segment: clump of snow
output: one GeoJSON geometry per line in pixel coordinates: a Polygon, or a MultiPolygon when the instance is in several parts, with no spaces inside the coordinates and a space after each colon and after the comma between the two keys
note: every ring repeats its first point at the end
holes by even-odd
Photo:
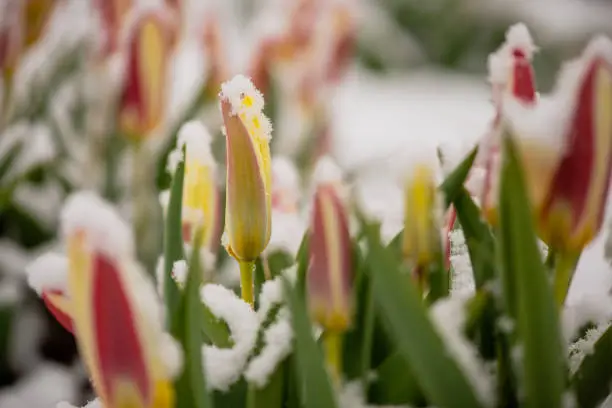
{"type": "Polygon", "coordinates": [[[453,294],[463,294],[467,295],[473,293],[475,289],[475,285],[471,261],[463,232],[461,229],[455,229],[449,232],[451,243],[451,256],[450,258],[453,271],[451,290],[453,294]]]}
{"type": "Polygon", "coordinates": [[[164,297],[164,285],[165,259],[163,255],[159,256],[156,264],[155,271],[158,295],[162,298],[164,297]]]}
{"type": "Polygon", "coordinates": [[[601,294],[589,294],[583,296],[576,301],[564,308],[562,315],[562,324],[564,336],[567,342],[572,341],[579,333],[577,332],[588,324],[602,325],[612,320],[612,299],[609,295],[601,294]]]}
{"type": "Polygon", "coordinates": [[[610,323],[603,323],[592,329],[588,330],[584,336],[570,346],[569,351],[569,365],[570,371],[573,375],[577,371],[585,357],[593,353],[595,345],[599,339],[610,327],[610,323]]]}
{"type": "Polygon", "coordinates": [[[114,207],[93,192],[83,191],[72,194],[67,200],[61,215],[61,224],[63,237],[67,238],[78,232],[84,232],[86,241],[90,248],[101,252],[113,259],[130,258],[134,257],[134,242],[131,230],[114,207]]]}
{"type": "Polygon", "coordinates": [[[489,81],[494,84],[504,85],[510,76],[510,71],[512,68],[514,56],[513,53],[517,50],[521,51],[526,58],[530,61],[537,49],[527,27],[521,22],[510,27],[506,34],[506,40],[498,50],[490,55],[488,60],[489,76],[489,81]]]}
{"type": "Polygon", "coordinates": [[[201,298],[215,316],[226,322],[230,330],[234,344],[233,348],[221,348],[207,345],[203,346],[203,358],[208,388],[226,392],[231,385],[239,379],[251,352],[255,345],[259,325],[259,321],[255,313],[249,305],[237,297],[232,291],[218,284],[207,284],[201,288],[201,298]]]}
{"type": "Polygon", "coordinates": [[[188,270],[188,266],[185,260],[180,260],[173,263],[172,274],[173,277],[179,285],[184,286],[187,278],[188,270]]]}
{"type": "Polygon", "coordinates": [[[329,184],[339,184],[343,182],[344,178],[344,172],[338,165],[331,157],[326,155],[320,158],[317,162],[314,169],[312,176],[312,180],[314,185],[331,183],[329,184]]]}
{"type": "Polygon", "coordinates": [[[286,213],[279,211],[273,211],[272,224],[272,230],[270,240],[263,254],[268,254],[276,250],[280,250],[285,251],[293,256],[296,255],[306,229],[306,224],[299,213],[286,213]]]}
{"type": "Polygon", "coordinates": [[[5,408],[47,408],[54,406],[62,401],[74,399],[77,393],[77,385],[69,370],[57,364],[46,363],[40,366],[29,375],[21,380],[16,386],[3,389],[0,393],[0,407],[5,408]]]}
{"type": "Polygon", "coordinates": [[[204,124],[198,120],[194,120],[183,124],[178,133],[176,148],[170,154],[168,158],[168,172],[174,174],[178,165],[183,159],[183,146],[186,149],[188,158],[196,161],[203,165],[207,166],[211,168],[215,168],[216,164],[211,151],[211,145],[212,137],[204,124]]]}
{"type": "Polygon", "coordinates": [[[485,405],[492,405],[494,401],[494,388],[493,374],[478,357],[478,352],[470,342],[464,335],[464,327],[466,318],[465,313],[465,303],[468,297],[455,295],[435,303],[430,310],[433,322],[438,332],[444,341],[448,350],[458,364],[463,370],[467,376],[478,396],[485,405]]]}
{"type": "Polygon", "coordinates": [[[264,334],[264,340],[265,346],[257,356],[251,360],[244,374],[246,379],[260,388],[265,386],[275,369],[292,351],[293,333],[288,309],[284,308],[279,311],[277,320],[268,327],[264,334]]]}
{"type": "Polygon", "coordinates": [[[66,293],[68,288],[68,260],[66,256],[54,253],[48,253],[39,257],[26,267],[27,280],[30,287],[40,296],[45,290],[57,290],[66,293]]]}
{"type": "Polygon", "coordinates": [[[160,339],[159,344],[160,356],[166,370],[167,375],[171,378],[175,378],[180,375],[183,367],[183,352],[181,347],[173,337],[167,333],[162,333],[160,339]]]}
{"type": "Polygon", "coordinates": [[[276,155],[272,160],[273,188],[275,189],[279,189],[291,191],[299,194],[300,177],[294,162],[289,157],[276,155]]]}
{"type": "Polygon", "coordinates": [[[407,405],[372,405],[368,404],[363,392],[363,384],[360,380],[356,380],[344,384],[338,396],[340,408],[411,408],[407,405]]]}
{"type": "Polygon", "coordinates": [[[260,91],[256,89],[251,79],[243,75],[235,75],[232,79],[225,82],[221,85],[221,89],[220,98],[229,102],[232,108],[232,114],[237,115],[248,110],[252,110],[253,112],[260,113],[264,107],[264,98],[260,91]],[[243,100],[247,96],[251,97],[253,105],[244,107],[243,100]]]}
{"type": "Polygon", "coordinates": [[[259,300],[259,308],[257,312],[260,321],[264,321],[269,312],[273,307],[273,306],[281,303],[284,299],[282,281],[282,277],[276,277],[275,279],[267,281],[262,285],[259,300]]]}

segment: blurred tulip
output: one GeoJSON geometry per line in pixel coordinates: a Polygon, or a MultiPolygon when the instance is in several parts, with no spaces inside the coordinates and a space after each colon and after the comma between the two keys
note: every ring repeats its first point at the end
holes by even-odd
{"type": "Polygon", "coordinates": [[[22,21],[20,17],[20,0],[7,0],[0,10],[4,16],[0,25],[0,67],[2,70],[2,78],[5,87],[10,86],[12,78],[18,63],[23,47],[23,42],[22,21]]]}
{"type": "Polygon", "coordinates": [[[570,74],[565,79],[569,82],[578,82],[577,86],[571,83],[567,86],[573,89],[574,106],[572,110],[566,113],[569,115],[568,125],[563,131],[565,146],[564,153],[549,186],[538,186],[546,192],[540,207],[539,221],[542,237],[547,243],[556,249],[566,251],[580,251],[599,233],[602,223],[609,189],[612,160],[612,44],[609,40],[600,38],[590,44],[575,70],[576,79],[570,74]]]}
{"type": "Polygon", "coordinates": [[[406,261],[419,271],[436,261],[442,251],[441,230],[438,220],[439,203],[435,173],[433,169],[424,164],[417,164],[412,174],[406,178],[404,204],[404,212],[403,255],[406,261]]]}
{"type": "Polygon", "coordinates": [[[221,220],[220,193],[216,183],[216,164],[213,157],[210,145],[211,137],[205,126],[196,120],[183,125],[179,132],[176,153],[182,154],[183,145],[186,149],[182,220],[184,242],[191,245],[195,238],[194,234],[199,227],[203,228],[202,245],[212,253],[216,254],[220,242],[221,232],[221,220]]]}
{"type": "Polygon", "coordinates": [[[486,218],[494,226],[497,222],[497,213],[498,181],[501,164],[501,126],[502,104],[505,95],[511,95],[524,104],[530,105],[536,102],[535,76],[531,64],[531,59],[536,48],[526,27],[522,24],[516,24],[510,28],[506,34],[506,42],[494,53],[489,58],[490,81],[492,86],[494,104],[496,112],[491,128],[480,146],[479,156],[474,166],[484,166],[485,173],[480,201],[486,218]]]}
{"type": "Polygon", "coordinates": [[[127,69],[123,93],[120,105],[120,125],[124,133],[135,140],[145,138],[163,122],[167,99],[168,76],[169,66],[176,37],[176,25],[163,14],[164,10],[147,11],[141,15],[132,28],[129,38],[127,54],[127,69]]]}
{"type": "Polygon", "coordinates": [[[91,376],[95,391],[107,407],[174,407],[174,392],[172,386],[172,369],[167,358],[167,339],[162,331],[162,319],[161,306],[155,296],[155,289],[144,273],[136,264],[128,240],[131,236],[127,227],[107,204],[89,193],[80,193],[70,198],[64,211],[64,229],[68,247],[69,269],[69,289],[75,337],[82,357],[91,376]]]}
{"type": "Polygon", "coordinates": [[[120,38],[120,34],[128,13],[133,5],[133,0],[95,0],[95,7],[100,17],[104,34],[104,41],[102,54],[106,56],[114,53],[118,49],[120,38]]]}
{"type": "Polygon", "coordinates": [[[227,171],[225,234],[225,245],[229,254],[239,261],[241,268],[243,299],[252,304],[252,269],[253,263],[266,247],[270,239],[271,231],[271,206],[272,188],[271,161],[269,143],[271,136],[271,124],[263,112],[264,98],[248,78],[239,75],[222,85],[220,97],[226,137],[227,153],[226,163],[227,171]]]}
{"type": "Polygon", "coordinates": [[[202,38],[204,50],[206,57],[206,61],[208,65],[205,80],[205,92],[208,98],[216,98],[219,92],[221,84],[228,79],[228,70],[226,56],[223,46],[222,38],[220,30],[219,21],[216,15],[212,15],[207,18],[202,38]]]}
{"type": "Polygon", "coordinates": [[[353,273],[351,239],[349,231],[347,210],[338,196],[338,189],[332,184],[320,183],[315,191],[309,243],[309,264],[307,274],[307,296],[310,313],[314,321],[324,329],[323,340],[325,347],[325,354],[332,377],[337,385],[341,383],[342,361],[342,336],[350,327],[353,310],[352,294],[353,288],[353,273]]]}
{"type": "Polygon", "coordinates": [[[24,39],[26,48],[28,48],[38,41],[45,28],[54,8],[54,7],[60,0],[25,0],[24,9],[25,35],[24,39]]]}

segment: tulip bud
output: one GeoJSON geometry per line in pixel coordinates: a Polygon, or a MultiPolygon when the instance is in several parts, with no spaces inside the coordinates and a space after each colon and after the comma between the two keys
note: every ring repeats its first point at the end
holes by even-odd
{"type": "Polygon", "coordinates": [[[227,160],[226,221],[225,220],[226,247],[231,256],[242,262],[253,262],[265,248],[270,240],[271,228],[271,176],[271,162],[269,144],[271,133],[271,125],[266,116],[262,113],[264,101],[262,96],[249,79],[243,76],[238,76],[223,84],[220,96],[222,113],[224,121],[227,146],[227,160]]]}
{"type": "Polygon", "coordinates": [[[208,18],[204,29],[202,41],[206,58],[207,66],[205,87],[206,95],[214,99],[218,93],[221,85],[227,78],[227,74],[228,70],[226,57],[223,46],[218,17],[213,15],[208,18]]]}
{"type": "Polygon", "coordinates": [[[20,4],[19,0],[8,0],[0,10],[3,16],[3,20],[0,24],[0,68],[2,71],[2,77],[5,90],[10,86],[14,72],[17,67],[23,47],[22,19],[20,17],[20,4]]]}
{"type": "Polygon", "coordinates": [[[67,242],[69,263],[68,285],[74,330],[80,353],[91,376],[96,392],[108,407],[138,406],[173,407],[172,377],[177,374],[179,350],[163,331],[163,314],[152,283],[135,262],[133,242],[129,228],[119,217],[112,207],[91,193],[77,193],[68,200],[62,215],[62,231],[67,242]]]}
{"type": "Polygon", "coordinates": [[[499,187],[498,182],[501,165],[501,149],[502,103],[506,95],[510,95],[523,104],[530,105],[536,103],[535,79],[531,61],[533,54],[537,49],[526,27],[522,24],[516,24],[507,31],[505,43],[494,53],[489,56],[489,79],[492,85],[493,101],[497,112],[490,130],[481,144],[479,154],[475,165],[485,167],[482,194],[480,200],[484,215],[491,224],[497,224],[497,200],[499,187]]]}
{"type": "Polygon", "coordinates": [[[175,39],[176,27],[163,13],[163,9],[156,11],[148,11],[140,16],[133,26],[129,36],[126,75],[123,93],[120,104],[120,123],[123,133],[134,139],[145,138],[160,125],[164,117],[166,107],[169,65],[175,39]]]}
{"type": "Polygon", "coordinates": [[[552,177],[549,185],[540,185],[546,192],[540,207],[539,222],[543,240],[558,250],[578,252],[592,240],[600,231],[609,189],[612,160],[612,42],[604,38],[597,38],[589,44],[580,61],[567,68],[561,78],[556,97],[562,99],[566,94],[572,100],[571,109],[565,110],[566,120],[560,122],[568,124],[561,130],[565,147],[560,161],[552,177]]]}
{"type": "Polygon", "coordinates": [[[52,13],[54,4],[55,5],[58,0],[25,0],[24,9],[25,33],[25,45],[27,49],[39,39],[45,28],[48,20],[52,13]]]}
{"type": "Polygon", "coordinates": [[[418,270],[436,261],[442,252],[441,227],[439,220],[440,216],[439,212],[440,208],[437,193],[437,186],[434,169],[427,164],[419,163],[414,168],[413,173],[406,178],[404,190],[404,213],[403,256],[412,266],[418,270]]]}
{"type": "Polygon", "coordinates": [[[348,223],[348,216],[346,208],[341,201],[336,188],[331,184],[322,183],[316,188],[313,207],[310,242],[310,261],[307,274],[308,284],[308,302],[313,319],[325,329],[336,333],[346,331],[350,325],[352,310],[352,294],[353,278],[351,244],[348,223]]]}
{"type": "Polygon", "coordinates": [[[196,232],[201,226],[203,235],[202,243],[203,247],[211,252],[216,253],[220,241],[221,213],[219,190],[216,184],[216,166],[211,149],[211,136],[205,126],[198,121],[192,121],[183,125],[178,134],[177,146],[169,161],[172,174],[178,158],[182,157],[184,147],[186,151],[182,217],[183,239],[186,244],[193,244],[196,232]]]}

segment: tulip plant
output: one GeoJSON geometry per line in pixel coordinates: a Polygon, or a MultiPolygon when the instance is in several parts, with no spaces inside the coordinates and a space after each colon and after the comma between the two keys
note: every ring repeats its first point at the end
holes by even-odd
{"type": "MultiPolygon", "coordinates": [[[[593,40],[578,59],[565,66],[551,95],[537,95],[530,61],[536,49],[523,24],[510,28],[505,44],[489,59],[496,116],[486,137],[437,185],[438,164],[435,152],[426,152],[408,165],[404,180],[405,228],[388,243],[381,239],[380,224],[354,200],[349,184],[338,173],[319,171],[327,158],[321,160],[311,179],[306,226],[299,246],[274,237],[278,219],[299,214],[299,189],[290,189],[293,171],[288,160],[270,158],[272,127],[264,112],[264,98],[248,78],[240,75],[222,85],[218,96],[226,141],[226,193],[224,206],[208,130],[196,120],[183,125],[169,161],[172,183],[162,199],[164,210],[164,246],[157,273],[149,273],[137,262],[134,233],[111,204],[92,192],[76,192],[64,206],[61,228],[67,253],[42,256],[29,270],[29,280],[58,320],[74,335],[98,399],[89,405],[110,408],[306,407],[311,408],[398,406],[477,407],[596,407],[610,395],[612,379],[610,322],[593,319],[589,313],[576,313],[570,323],[565,300],[580,253],[601,229],[612,164],[612,42],[601,37],[593,40]],[[453,293],[449,235],[456,226],[464,233],[476,289],[468,294],[453,293]],[[226,250],[239,271],[239,285],[221,285],[217,259],[226,250]],[[541,255],[540,240],[549,248],[546,259],[541,255]]],[[[131,124],[141,123],[136,111],[131,124]]]]}

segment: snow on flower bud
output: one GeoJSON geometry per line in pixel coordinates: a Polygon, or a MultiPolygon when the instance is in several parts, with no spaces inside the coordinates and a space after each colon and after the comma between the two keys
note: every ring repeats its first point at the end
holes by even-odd
{"type": "Polygon", "coordinates": [[[179,131],[176,148],[171,154],[169,162],[171,173],[174,173],[177,162],[183,155],[183,147],[186,151],[182,217],[183,237],[185,244],[191,244],[195,237],[194,235],[199,226],[203,228],[202,246],[215,254],[220,241],[221,229],[221,212],[219,190],[216,183],[216,177],[217,169],[211,149],[211,136],[206,127],[200,121],[191,121],[183,125],[179,131]]]}
{"type": "Polygon", "coordinates": [[[531,62],[533,55],[537,49],[525,25],[520,23],[510,27],[506,34],[506,40],[498,50],[489,56],[488,64],[489,68],[489,80],[492,86],[493,98],[496,114],[490,130],[481,144],[476,166],[482,166],[484,170],[484,177],[481,197],[479,197],[485,215],[489,222],[495,224],[497,220],[497,205],[499,173],[501,166],[501,125],[503,102],[508,94],[522,104],[529,105],[536,103],[536,95],[535,78],[531,62]]]}
{"type": "Polygon", "coordinates": [[[599,37],[590,42],[580,59],[565,66],[559,78],[558,85],[543,107],[529,111],[513,105],[506,113],[511,134],[517,137],[531,195],[536,211],[541,235],[544,241],[558,250],[568,252],[578,252],[597,235],[601,227],[609,188],[612,159],[612,43],[608,38],[599,37]]]}
{"type": "Polygon", "coordinates": [[[307,274],[308,302],[312,318],[325,329],[335,333],[341,333],[347,330],[350,325],[352,310],[352,293],[353,277],[351,243],[348,224],[349,220],[347,209],[339,197],[336,187],[328,183],[323,182],[317,186],[314,196],[314,202],[312,212],[310,243],[310,262],[307,274]]]}
{"type": "Polygon", "coordinates": [[[240,262],[253,262],[266,247],[270,239],[271,231],[271,204],[272,190],[271,161],[269,143],[271,136],[271,124],[262,111],[264,104],[263,97],[248,78],[240,75],[223,84],[220,96],[222,113],[225,127],[227,151],[227,178],[225,226],[227,251],[240,262]]]}
{"type": "MultiPolygon", "coordinates": [[[[69,198],[62,213],[62,231],[68,250],[67,295],[72,324],[81,356],[90,374],[97,394],[107,407],[138,406],[172,407],[175,402],[171,379],[178,373],[180,365],[180,351],[168,335],[163,332],[163,310],[155,294],[155,289],[152,283],[136,263],[131,232],[112,207],[93,193],[83,192],[75,194],[69,198]]],[[[30,282],[34,287],[40,283],[41,272],[30,274],[30,282]]],[[[43,295],[46,287],[42,281],[43,295]]]]}
{"type": "Polygon", "coordinates": [[[120,103],[120,126],[125,135],[136,139],[145,138],[160,125],[164,117],[166,108],[169,65],[174,46],[177,27],[171,19],[164,13],[164,9],[150,9],[137,16],[128,37],[127,61],[124,88],[120,103]]]}

